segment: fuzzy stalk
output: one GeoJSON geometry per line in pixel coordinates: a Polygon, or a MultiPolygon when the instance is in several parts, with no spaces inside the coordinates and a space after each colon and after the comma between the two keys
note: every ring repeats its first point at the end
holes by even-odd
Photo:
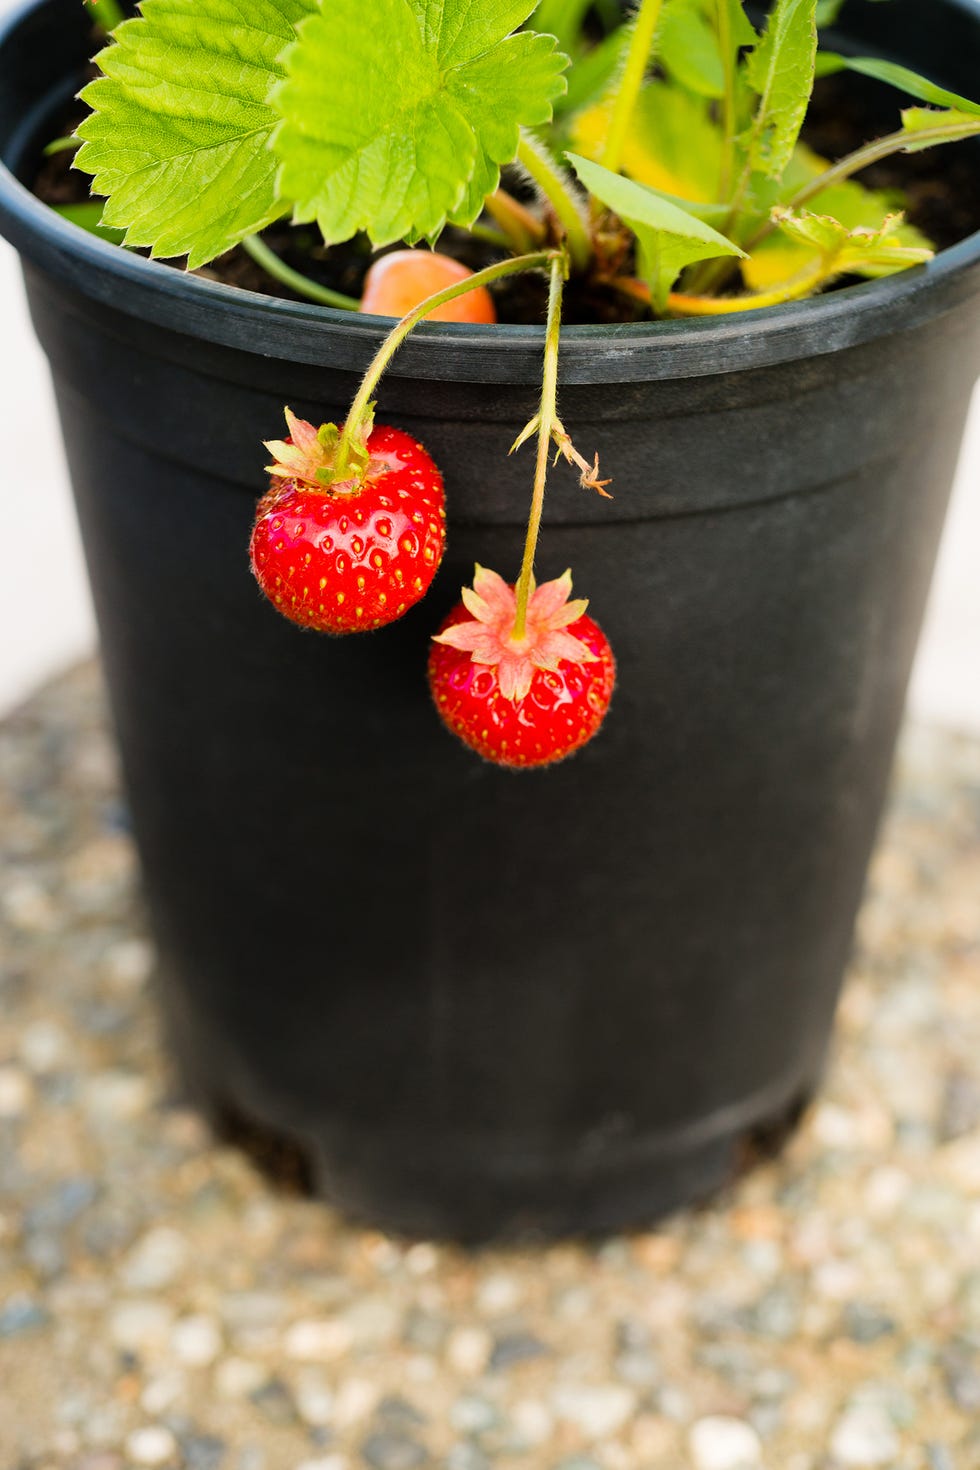
{"type": "Polygon", "coordinates": [[[90,0],[93,18],[98,26],[108,33],[114,30],[126,18],[117,0],[90,0]]]}
{"type": "Polygon", "coordinates": [[[551,266],[541,399],[539,415],[537,453],[534,483],[522,565],[516,589],[516,615],[512,638],[517,642],[524,637],[536,550],[542,517],[546,481],[553,433],[557,424],[557,377],[563,291],[568,262],[560,253],[552,259],[551,266]]]}
{"type": "Polygon", "coordinates": [[[526,132],[521,135],[517,159],[549,201],[564,231],[569,255],[576,270],[585,270],[591,258],[592,250],[587,228],[577,193],[569,178],[541,144],[526,132]]]}
{"type": "Polygon", "coordinates": [[[735,101],[736,65],[732,42],[731,17],[727,0],[716,0],[716,11],[719,47],[721,51],[724,76],[724,90],[721,107],[721,119],[724,142],[718,197],[724,198],[732,186],[735,157],[735,136],[736,132],[735,101]]]}
{"type": "Polygon", "coordinates": [[[506,237],[511,247],[521,254],[541,247],[546,236],[546,227],[534,214],[505,190],[499,187],[494,194],[488,196],[484,202],[484,208],[506,237]]]}
{"type": "Polygon", "coordinates": [[[333,478],[336,483],[345,478],[353,445],[361,434],[363,425],[370,412],[373,396],[381,378],[401,344],[411,331],[433,311],[452,300],[511,274],[548,267],[555,259],[564,260],[564,251],[546,250],[508,259],[489,266],[467,278],[432,294],[409,312],[388,333],[367,370],[353,401],[338,443],[333,478]]]}
{"type": "Polygon", "coordinates": [[[619,171],[635,107],[646,73],[664,0],[642,0],[632,26],[632,32],[623,71],[619,82],[609,128],[600,161],[603,166],[614,172],[619,171]]]}

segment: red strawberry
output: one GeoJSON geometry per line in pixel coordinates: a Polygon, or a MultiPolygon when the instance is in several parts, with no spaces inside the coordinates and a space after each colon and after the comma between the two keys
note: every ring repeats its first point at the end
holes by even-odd
{"type": "Polygon", "coordinates": [[[594,621],[585,615],[585,600],[569,602],[571,573],[534,589],[528,603],[525,637],[515,641],[516,591],[494,572],[477,566],[473,589],[463,588],[463,601],[455,607],[435,637],[428,664],[429,684],[439,713],[447,727],[488,761],[511,767],[536,767],[562,760],[595,736],[607,712],[615,681],[615,663],[608,640],[594,621]]]}
{"type": "Polygon", "coordinates": [[[398,618],[425,595],[441,561],[445,539],[444,491],[440,472],[420,444],[408,434],[387,426],[369,427],[364,448],[351,455],[358,467],[336,484],[331,479],[339,432],[334,424],[317,429],[286,410],[290,439],[267,444],[274,457],[272,486],[259,503],[250,545],[251,566],[262,590],[283,615],[302,626],[336,634],[374,629],[398,618]]]}

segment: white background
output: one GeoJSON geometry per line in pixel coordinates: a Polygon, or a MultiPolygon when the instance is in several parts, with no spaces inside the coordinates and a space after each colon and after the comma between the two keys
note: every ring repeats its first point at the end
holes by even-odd
{"type": "MultiPolygon", "coordinates": [[[[0,242],[0,443],[3,447],[0,561],[0,713],[13,707],[44,680],[92,650],[95,636],[45,362],[34,340],[23,299],[16,256],[0,242]]],[[[980,398],[977,394],[912,689],[913,713],[953,727],[980,731],[980,398]]],[[[15,7],[15,0],[0,0],[0,16],[15,7]]]]}

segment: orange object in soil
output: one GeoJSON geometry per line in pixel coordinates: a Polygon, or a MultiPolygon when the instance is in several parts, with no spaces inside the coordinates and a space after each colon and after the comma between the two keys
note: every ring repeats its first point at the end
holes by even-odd
{"type": "MultiPolygon", "coordinates": [[[[366,275],[360,312],[400,318],[436,292],[470,277],[473,273],[454,258],[425,249],[407,249],[386,254],[374,262],[366,275]]],[[[427,320],[469,323],[495,323],[497,319],[492,297],[485,288],[480,287],[434,310],[427,320]]]]}

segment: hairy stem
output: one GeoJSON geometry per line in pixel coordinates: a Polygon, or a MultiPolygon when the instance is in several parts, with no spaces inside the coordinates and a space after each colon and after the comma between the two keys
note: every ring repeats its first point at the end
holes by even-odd
{"type": "Polygon", "coordinates": [[[117,0],[91,0],[91,9],[94,20],[99,27],[108,33],[115,29],[126,18],[117,0]]]}
{"type": "Polygon", "coordinates": [[[339,309],[357,311],[360,305],[357,299],[332,290],[314,281],[290,267],[258,236],[246,236],[241,245],[248,255],[272,277],[310,300],[339,309]]]}
{"type": "Polygon", "coordinates": [[[636,104],[646,72],[662,7],[662,0],[642,0],[634,22],[623,71],[619,82],[611,120],[600,162],[613,172],[618,172],[636,104]]]}
{"type": "Polygon", "coordinates": [[[413,329],[433,311],[456,298],[511,274],[548,267],[555,259],[564,260],[564,252],[556,250],[534,252],[493,264],[467,278],[430,295],[396,324],[385,338],[368,368],[354,399],[338,443],[334,472],[335,481],[341,481],[346,475],[352,447],[360,434],[378,383],[400,345],[413,329]]]}
{"type": "Polygon", "coordinates": [[[735,97],[736,63],[732,42],[731,17],[727,0],[716,0],[716,10],[719,46],[721,51],[724,77],[724,91],[722,100],[721,117],[723,137],[723,151],[718,197],[724,199],[732,187],[735,157],[735,97]]]}
{"type": "Polygon", "coordinates": [[[576,269],[583,270],[588,266],[592,252],[589,236],[578,195],[569,177],[542,146],[527,133],[522,133],[518,151],[518,160],[548,199],[565,233],[569,256],[576,269]]]}
{"type": "Polygon", "coordinates": [[[557,422],[557,379],[562,300],[568,261],[559,253],[551,261],[550,283],[541,398],[539,414],[537,453],[533,492],[522,565],[516,590],[516,617],[512,636],[516,641],[524,637],[535,556],[542,515],[546,480],[553,433],[557,422]]]}
{"type": "Polygon", "coordinates": [[[502,250],[510,250],[513,243],[503,231],[478,221],[469,226],[468,233],[473,237],[502,250]]]}
{"type": "Polygon", "coordinates": [[[512,247],[520,254],[542,247],[546,234],[546,229],[542,221],[505,190],[499,188],[494,194],[488,196],[484,203],[484,208],[506,236],[512,247]]]}

